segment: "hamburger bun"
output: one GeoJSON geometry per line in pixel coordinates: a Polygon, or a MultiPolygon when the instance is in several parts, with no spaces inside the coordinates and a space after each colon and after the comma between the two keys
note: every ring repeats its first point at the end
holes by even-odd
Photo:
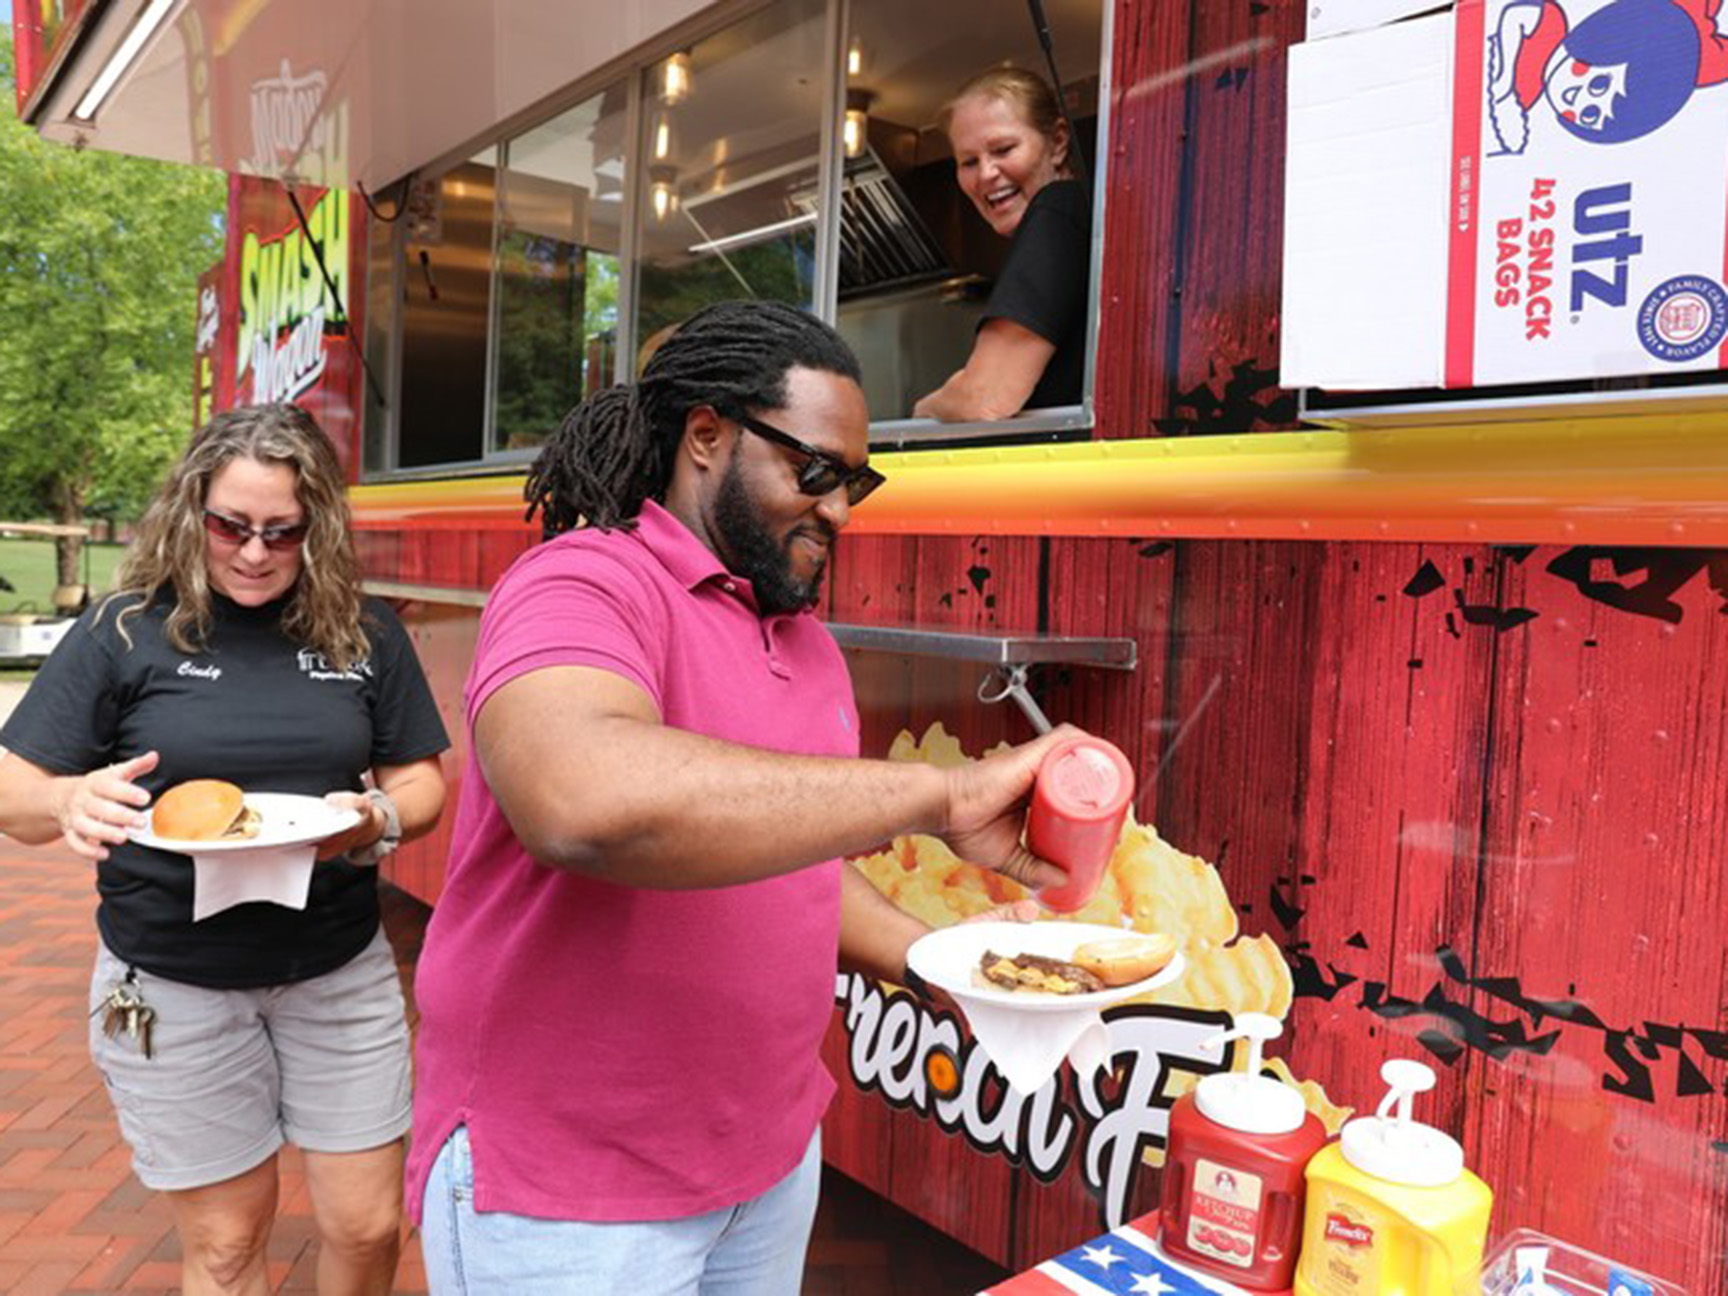
{"type": "Polygon", "coordinates": [[[157,799],[152,815],[152,831],[159,838],[178,841],[214,841],[223,839],[250,838],[258,835],[260,819],[257,813],[245,807],[242,790],[236,785],[222,780],[200,779],[177,784],[157,799]]]}
{"type": "Polygon", "coordinates": [[[1177,951],[1175,940],[1164,932],[1089,941],[1077,947],[1072,956],[1072,963],[1089,972],[1107,986],[1122,986],[1154,976],[1171,962],[1177,951]]]}

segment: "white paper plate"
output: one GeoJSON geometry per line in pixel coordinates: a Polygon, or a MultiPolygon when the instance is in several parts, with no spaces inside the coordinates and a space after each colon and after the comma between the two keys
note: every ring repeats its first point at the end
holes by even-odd
{"type": "Polygon", "coordinates": [[[213,841],[191,841],[158,837],[148,828],[131,830],[132,840],[147,847],[201,856],[242,853],[264,849],[277,849],[317,842],[353,827],[361,819],[358,811],[331,805],[319,797],[295,794],[259,792],[245,794],[244,803],[259,813],[262,821],[259,834],[254,838],[213,841]]]}
{"type": "Polygon", "coordinates": [[[928,933],[909,948],[907,960],[910,967],[930,983],[958,998],[1036,1012],[1068,1012],[1083,1008],[1097,1008],[1140,995],[1175,981],[1183,973],[1184,961],[1180,952],[1154,977],[1101,991],[1069,995],[1018,992],[975,984],[973,974],[987,949],[1006,955],[1026,953],[1067,960],[1081,943],[1104,939],[1116,939],[1135,934],[1125,929],[1065,921],[1027,923],[981,922],[954,925],[928,933]]]}

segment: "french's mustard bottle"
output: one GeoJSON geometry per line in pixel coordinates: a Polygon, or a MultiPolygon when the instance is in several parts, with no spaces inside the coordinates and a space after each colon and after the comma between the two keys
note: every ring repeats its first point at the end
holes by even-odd
{"type": "Polygon", "coordinates": [[[1462,1147],[1444,1132],[1409,1119],[1412,1096],[1434,1088],[1434,1071],[1418,1061],[1395,1059],[1384,1064],[1381,1075],[1391,1089],[1374,1115],[1347,1122],[1338,1142],[1323,1148],[1308,1164],[1303,1244],[1294,1287],[1295,1296],[1430,1296],[1452,1292],[1459,1277],[1480,1264],[1493,1204],[1490,1188],[1464,1167],[1462,1147]]]}

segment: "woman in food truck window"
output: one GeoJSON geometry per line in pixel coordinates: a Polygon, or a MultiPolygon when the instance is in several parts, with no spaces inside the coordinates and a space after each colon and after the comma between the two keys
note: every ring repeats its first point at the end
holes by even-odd
{"type": "Polygon", "coordinates": [[[1072,175],[1070,137],[1051,88],[1037,76],[1016,67],[990,69],[964,84],[944,110],[942,120],[953,149],[958,184],[996,234],[1012,240],[1008,257],[984,310],[974,346],[965,366],[915,404],[914,415],[958,422],[1004,418],[1025,409],[1079,404],[1083,389],[1089,273],[1090,201],[1084,185],[1072,175]]]}
{"type": "MultiPolygon", "coordinates": [[[[439,754],[449,743],[408,637],[387,604],[362,597],[339,459],[317,424],[298,408],[280,404],[223,412],[196,435],[142,521],[114,593],[87,611],[53,653],[0,734],[0,830],[31,844],[63,837],[96,867],[99,941],[91,990],[91,1046],[143,1184],[168,1194],[182,1246],[185,1292],[266,1292],[265,1251],[278,1198],[277,1151],[287,1140],[301,1145],[320,1238],[319,1292],[388,1291],[398,1258],[403,1137],[410,1121],[409,1040],[394,959],[380,926],[375,862],[399,841],[431,830],[445,800],[439,754]],[[332,816],[300,908],[256,900],[219,907],[192,857],[131,839],[140,828],[167,839],[204,840],[231,831],[240,791],[302,794],[309,803],[258,799],[257,842],[308,842],[281,827],[281,814],[311,816],[316,833],[320,797],[358,815],[332,816]]],[[[260,868],[222,853],[214,866],[260,868]]]]}

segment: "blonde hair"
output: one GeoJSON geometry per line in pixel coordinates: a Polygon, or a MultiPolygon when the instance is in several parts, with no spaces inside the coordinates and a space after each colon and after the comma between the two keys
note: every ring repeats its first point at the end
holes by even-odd
{"type": "Polygon", "coordinates": [[[945,135],[949,133],[954,112],[963,101],[975,98],[994,98],[1010,104],[1026,122],[1054,147],[1062,144],[1063,154],[1057,170],[1063,176],[1071,175],[1070,157],[1075,141],[1061,139],[1064,119],[1052,88],[1037,74],[1013,65],[1003,65],[984,70],[967,80],[940,109],[936,122],[945,135]]]}
{"type": "Polygon", "coordinates": [[[361,617],[360,564],[353,544],[343,470],[331,444],[311,415],[290,404],[244,406],[217,415],[195,435],[138,525],[136,536],[117,576],[117,590],[102,601],[99,617],[114,600],[134,595],[138,601],[118,614],[117,627],[130,648],[125,622],[152,605],[166,589],[174,600],[165,625],[166,638],[180,652],[198,652],[207,646],[213,623],[207,561],[207,536],[203,517],[209,484],[220,470],[237,458],[287,466],[295,472],[295,494],[308,528],[302,548],[302,565],[281,623],[289,638],[324,655],[335,670],[346,670],[370,652],[361,617]]]}

